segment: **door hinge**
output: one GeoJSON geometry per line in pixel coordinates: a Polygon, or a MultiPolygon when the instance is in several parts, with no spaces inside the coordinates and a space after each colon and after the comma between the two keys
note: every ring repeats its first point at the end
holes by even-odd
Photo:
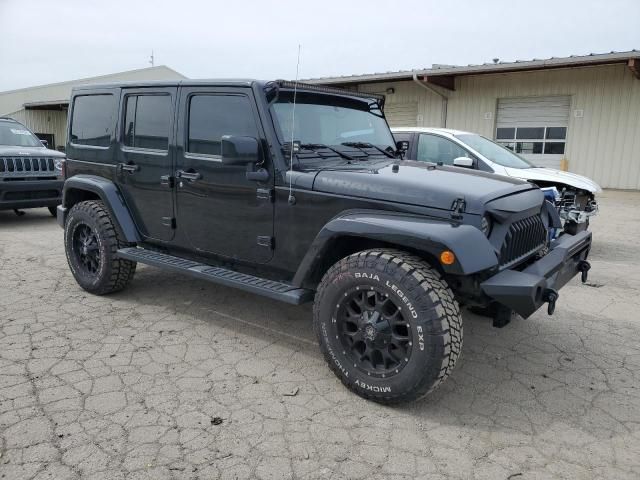
{"type": "Polygon", "coordinates": [[[161,185],[166,185],[170,188],[174,188],[175,186],[175,177],[174,177],[170,175],[165,175],[160,177],[161,181],[161,185]]]}
{"type": "Polygon", "coordinates": [[[274,190],[272,189],[268,189],[258,188],[257,191],[257,199],[261,200],[265,200],[271,202],[275,201],[274,200],[274,190]]]}
{"type": "Polygon", "coordinates": [[[270,236],[258,236],[257,239],[257,243],[258,245],[263,247],[267,247],[271,249],[275,249],[275,241],[274,237],[270,236]]]}
{"type": "Polygon", "coordinates": [[[176,219],[173,217],[162,217],[162,225],[168,227],[173,228],[171,229],[176,229],[176,219]]]}

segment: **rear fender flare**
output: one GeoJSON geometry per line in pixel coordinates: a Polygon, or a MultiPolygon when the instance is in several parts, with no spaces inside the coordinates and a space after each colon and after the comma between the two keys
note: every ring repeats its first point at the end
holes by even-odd
{"type": "Polygon", "coordinates": [[[333,241],[344,236],[374,240],[399,248],[407,248],[417,252],[424,252],[437,259],[443,250],[451,250],[457,258],[453,265],[439,265],[445,273],[457,275],[468,275],[495,267],[498,263],[495,251],[484,234],[476,227],[469,225],[457,225],[446,221],[405,214],[386,213],[366,211],[353,211],[343,213],[329,221],[317,235],[300,265],[293,279],[294,285],[301,286],[305,284],[325,255],[329,254],[333,241]]]}
{"type": "Polygon", "coordinates": [[[80,174],[72,177],[66,180],[63,189],[63,199],[62,204],[63,208],[68,209],[74,205],[72,192],[79,191],[91,192],[97,195],[102,201],[116,223],[121,233],[127,242],[136,243],[141,241],[140,235],[135,225],[123,198],[114,182],[98,176],[80,174]]]}

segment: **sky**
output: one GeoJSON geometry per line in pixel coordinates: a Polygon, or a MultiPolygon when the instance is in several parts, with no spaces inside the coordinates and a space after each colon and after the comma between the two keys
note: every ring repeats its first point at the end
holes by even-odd
{"type": "Polygon", "coordinates": [[[492,0],[417,0],[387,1],[370,0],[268,1],[238,0],[0,0],[0,91],[94,76],[147,67],[152,49],[155,56],[155,65],[166,65],[191,78],[295,78],[298,45],[301,45],[300,78],[305,78],[427,68],[434,64],[479,64],[498,58],[503,61],[640,49],[640,0],[539,0],[535,2],[492,0]]]}

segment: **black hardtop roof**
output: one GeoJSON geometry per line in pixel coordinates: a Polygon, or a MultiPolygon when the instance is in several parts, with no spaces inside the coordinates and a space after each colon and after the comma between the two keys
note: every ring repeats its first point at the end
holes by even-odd
{"type": "Polygon", "coordinates": [[[222,86],[245,87],[250,87],[256,83],[267,83],[252,79],[202,79],[200,80],[174,80],[152,81],[136,81],[114,82],[99,84],[85,84],[74,87],[74,90],[91,90],[117,88],[126,87],[126,88],[162,87],[189,86],[222,86]]]}
{"type": "Polygon", "coordinates": [[[147,81],[145,82],[137,82],[133,81],[125,82],[119,82],[100,84],[90,84],[80,85],[73,88],[74,91],[83,91],[100,90],[120,88],[148,88],[187,86],[236,87],[252,87],[255,85],[264,89],[277,88],[288,90],[298,89],[304,91],[310,91],[327,94],[354,97],[365,99],[373,100],[381,106],[384,105],[384,96],[372,93],[355,91],[351,90],[332,87],[328,87],[284,80],[267,81],[252,79],[202,79],[200,80],[147,81]]]}

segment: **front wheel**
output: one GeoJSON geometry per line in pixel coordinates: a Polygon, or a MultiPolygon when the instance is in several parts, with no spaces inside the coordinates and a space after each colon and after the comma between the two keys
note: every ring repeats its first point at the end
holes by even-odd
{"type": "Polygon", "coordinates": [[[451,372],[461,351],[463,330],[460,310],[451,290],[438,272],[419,258],[401,251],[381,249],[363,251],[344,258],[329,269],[319,285],[314,308],[314,329],[326,360],[333,371],[347,387],[362,397],[387,404],[416,400],[434,390],[451,372]]]}

